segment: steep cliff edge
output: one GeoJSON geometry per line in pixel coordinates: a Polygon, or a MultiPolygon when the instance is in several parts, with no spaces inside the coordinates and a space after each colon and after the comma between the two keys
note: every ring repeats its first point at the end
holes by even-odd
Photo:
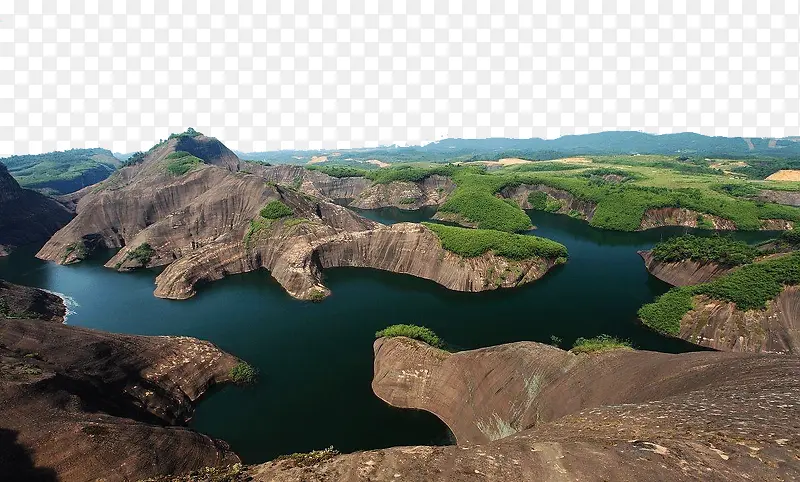
{"type": "Polygon", "coordinates": [[[326,208],[339,217],[361,225],[362,230],[340,229],[325,223],[328,218],[310,217],[299,223],[282,221],[275,222],[247,247],[242,244],[209,246],[171,264],[156,279],[156,296],[167,298],[182,299],[193,296],[196,283],[220,279],[226,275],[264,268],[294,297],[301,299],[318,300],[331,293],[322,281],[321,269],[337,267],[367,267],[416,276],[434,281],[452,290],[471,292],[518,286],[539,279],[555,264],[555,260],[535,257],[519,261],[511,260],[489,253],[473,258],[466,258],[445,250],[436,235],[422,225],[411,223],[401,223],[386,227],[366,220],[341,207],[328,204],[326,208]]]}
{"type": "Polygon", "coordinates": [[[655,259],[651,250],[646,250],[637,252],[644,261],[646,269],[654,276],[661,280],[674,286],[689,286],[707,282],[725,275],[731,272],[735,268],[712,262],[703,263],[689,259],[675,262],[664,262],[655,259]]]}
{"type": "MultiPolygon", "coordinates": [[[[226,465],[239,461],[226,444],[180,426],[191,416],[194,404],[211,385],[229,380],[229,370],[239,361],[209,343],[186,337],[150,337],[113,334],[34,319],[9,319],[0,317],[0,414],[0,472],[14,480],[36,477],[64,480],[136,480],[157,475],[185,473],[205,466],[226,465]]],[[[14,293],[27,291],[27,298],[47,297],[37,289],[14,286],[14,293]]],[[[42,309],[43,318],[56,319],[63,311],[63,306],[49,313],[42,309]]]]}
{"type": "Polygon", "coordinates": [[[0,256],[6,255],[15,247],[27,244],[43,242],[68,223],[72,218],[70,211],[56,201],[34,191],[22,188],[10,174],[4,165],[0,162],[0,256]]]}
{"type": "Polygon", "coordinates": [[[342,481],[373,480],[451,481],[584,480],[789,480],[800,476],[800,446],[798,418],[800,407],[794,402],[800,394],[800,358],[781,356],[704,352],[676,355],[626,350],[578,355],[528,341],[450,355],[406,338],[376,340],[374,390],[388,402],[432,411],[446,421],[458,436],[459,446],[442,447],[401,447],[329,457],[305,465],[290,457],[247,469],[246,475],[258,481],[338,480],[342,481]],[[504,433],[485,432],[488,420],[492,426],[507,427],[504,433]],[[506,435],[493,441],[489,435],[506,435]]]}

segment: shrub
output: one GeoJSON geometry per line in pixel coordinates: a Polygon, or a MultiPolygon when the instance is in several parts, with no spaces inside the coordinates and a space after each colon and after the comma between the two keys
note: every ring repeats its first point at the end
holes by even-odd
{"type": "Polygon", "coordinates": [[[529,193],[528,197],[528,201],[532,208],[538,210],[545,210],[547,204],[548,198],[546,193],[541,191],[534,191],[529,193]]]}
{"type": "Polygon", "coordinates": [[[638,311],[638,316],[645,325],[658,332],[674,336],[678,335],[680,331],[680,322],[683,316],[693,308],[692,292],[691,289],[684,287],[676,287],[659,297],[652,303],[647,304],[641,307],[638,311]]]}
{"type": "Polygon", "coordinates": [[[400,199],[399,199],[398,203],[402,205],[409,205],[414,204],[416,203],[416,199],[411,197],[405,197],[400,199]]]}
{"type": "Polygon", "coordinates": [[[230,369],[229,376],[234,383],[240,385],[248,385],[253,384],[257,381],[258,375],[258,369],[243,361],[241,361],[230,369]]]}
{"type": "Polygon", "coordinates": [[[724,237],[717,235],[710,237],[698,237],[691,235],[678,236],[655,245],[652,252],[655,259],[664,262],[674,262],[686,260],[691,260],[699,262],[714,262],[725,265],[734,266],[752,263],[759,253],[757,249],[742,241],[737,241],[729,237],[724,237]]]}
{"type": "Polygon", "coordinates": [[[183,151],[175,151],[165,157],[167,170],[170,174],[178,176],[183,175],[203,163],[203,161],[187,152],[183,151]]]}
{"type": "Polygon", "coordinates": [[[278,219],[284,217],[289,216],[293,214],[293,210],[288,206],[282,202],[278,200],[274,200],[269,202],[265,207],[261,209],[260,214],[263,218],[270,219],[278,219]]]}
{"type": "Polygon", "coordinates": [[[128,258],[136,261],[143,266],[145,266],[149,263],[156,252],[149,244],[145,242],[140,245],[136,248],[128,252],[126,256],[128,258]]]}
{"type": "Polygon", "coordinates": [[[593,338],[578,338],[573,345],[572,352],[577,353],[587,353],[620,349],[633,349],[630,341],[618,339],[604,334],[593,338]]]}
{"type": "Polygon", "coordinates": [[[440,240],[443,248],[464,257],[476,257],[490,251],[497,255],[510,259],[519,260],[535,257],[554,259],[561,257],[567,257],[567,248],[561,244],[551,240],[534,236],[514,234],[501,231],[463,228],[431,223],[422,224],[435,233],[440,240]]]}
{"type": "Polygon", "coordinates": [[[395,337],[402,336],[422,341],[433,347],[440,348],[443,346],[443,342],[433,331],[428,328],[416,325],[406,324],[395,324],[376,332],[375,338],[388,337],[395,337]]]}

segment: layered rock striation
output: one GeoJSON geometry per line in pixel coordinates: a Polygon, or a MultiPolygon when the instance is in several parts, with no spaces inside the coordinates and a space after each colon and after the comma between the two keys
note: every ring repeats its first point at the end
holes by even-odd
{"type": "MultiPolygon", "coordinates": [[[[202,467],[235,464],[238,460],[225,443],[181,427],[192,415],[194,404],[210,386],[229,380],[229,371],[239,360],[209,343],[186,337],[150,337],[113,334],[49,322],[63,316],[64,308],[48,305],[53,311],[39,310],[43,319],[11,319],[0,317],[0,408],[0,471],[11,480],[137,480],[159,475],[185,473],[202,467]]],[[[47,298],[47,293],[15,285],[11,294],[21,294],[18,300],[47,298]]]]}
{"type": "Polygon", "coordinates": [[[728,266],[712,262],[700,262],[689,259],[673,262],[667,262],[656,260],[651,250],[646,250],[637,252],[642,258],[649,273],[659,279],[674,286],[689,286],[708,282],[725,275],[731,272],[735,267],[728,266]]]}
{"type": "Polygon", "coordinates": [[[258,481],[343,480],[479,481],[556,480],[789,480],[800,477],[798,422],[800,408],[794,401],[800,394],[800,359],[785,356],[703,352],[677,355],[627,350],[577,355],[536,343],[525,342],[451,354],[405,338],[376,340],[373,390],[391,404],[431,411],[448,423],[459,441],[456,447],[400,447],[335,456],[304,467],[287,458],[247,469],[246,475],[258,481]]]}
{"type": "MultiPolygon", "coordinates": [[[[168,266],[157,278],[155,296],[182,300],[195,294],[195,285],[235,274],[266,268],[288,293],[299,299],[320,300],[330,293],[322,280],[322,269],[342,266],[367,267],[424,277],[456,291],[476,291],[517,286],[540,278],[556,261],[534,258],[515,262],[490,253],[467,259],[444,250],[435,234],[419,224],[404,224],[388,227],[364,218],[325,199],[355,198],[392,200],[403,194],[402,187],[387,185],[363,197],[367,185],[362,178],[336,178],[294,166],[261,166],[246,164],[242,173],[218,140],[201,137],[172,139],[152,149],[141,164],[122,169],[111,179],[79,198],[75,220],[56,234],[39,252],[38,257],[66,264],[78,262],[96,248],[122,248],[105,266],[124,271],[143,267],[168,266]],[[203,161],[179,176],[165,168],[174,152],[191,152],[203,161]],[[276,200],[291,210],[291,215],[276,219],[263,218],[261,208],[276,200]]],[[[453,189],[452,181],[440,176],[430,176],[419,184],[419,203],[437,202],[453,189]]]]}

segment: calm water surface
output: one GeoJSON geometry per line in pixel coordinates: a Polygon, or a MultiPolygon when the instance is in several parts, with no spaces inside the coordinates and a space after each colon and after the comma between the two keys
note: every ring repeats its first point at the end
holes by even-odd
{"type": "MultiPolygon", "coordinates": [[[[13,282],[43,288],[68,295],[76,304],[67,323],[116,332],[153,335],[187,335],[209,340],[260,368],[261,382],[253,387],[216,389],[199,405],[191,427],[225,440],[250,464],[269,460],[280,454],[308,451],[333,446],[343,452],[400,445],[450,443],[451,437],[445,425],[428,413],[391,408],[375,397],[371,389],[373,332],[393,323],[413,323],[429,326],[456,348],[467,349],[526,339],[549,343],[552,335],[559,337],[566,348],[578,337],[608,334],[629,339],[639,348],[680,353],[694,348],[684,342],[662,337],[636,323],[636,309],[668,289],[666,284],[649,275],[636,251],[649,248],[661,239],[691,231],[684,228],[663,228],[635,234],[598,230],[569,217],[531,211],[536,234],[559,241],[568,247],[571,259],[532,285],[517,289],[475,294],[451,292],[427,280],[373,270],[344,268],[325,271],[325,282],[334,294],[320,305],[291,299],[266,272],[242,274],[205,286],[189,301],[167,301],[153,297],[155,270],[121,274],[102,267],[102,258],[66,267],[34,259],[35,250],[20,250],[7,258],[0,258],[0,277],[13,282]]],[[[417,212],[385,209],[361,212],[380,222],[421,221],[434,214],[431,210],[417,212]]],[[[738,238],[754,241],[770,238],[768,233],[735,233],[738,238]]]]}

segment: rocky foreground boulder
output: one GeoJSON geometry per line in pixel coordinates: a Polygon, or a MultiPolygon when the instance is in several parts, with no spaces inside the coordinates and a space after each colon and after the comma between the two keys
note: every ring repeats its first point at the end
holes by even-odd
{"type": "Polygon", "coordinates": [[[192,415],[194,404],[210,386],[229,380],[229,371],[239,361],[210,343],[187,337],[157,337],[122,335],[75,327],[52,321],[63,317],[65,307],[52,305],[49,293],[2,282],[0,297],[8,307],[31,306],[39,309],[22,313],[41,315],[41,319],[7,318],[8,312],[0,318],[0,480],[51,480],[74,481],[97,480],[137,480],[158,475],[187,473],[202,467],[233,464],[240,461],[225,443],[185,428],[185,423],[192,415]],[[30,304],[29,300],[47,301],[30,304]]]}
{"type": "Polygon", "coordinates": [[[5,165],[0,162],[0,256],[6,256],[13,248],[28,244],[44,242],[72,219],[72,213],[64,206],[52,199],[32,190],[21,188],[17,181],[10,175],[5,165]]]}
{"type": "Polygon", "coordinates": [[[306,464],[302,458],[287,458],[247,469],[240,480],[273,481],[517,481],[528,480],[587,481],[698,480],[708,481],[797,480],[800,475],[800,359],[791,356],[704,352],[677,355],[629,350],[575,354],[537,343],[524,342],[452,354],[406,338],[378,339],[375,344],[374,392],[393,405],[430,411],[447,423],[459,442],[455,447],[402,447],[323,457],[306,464]]]}

